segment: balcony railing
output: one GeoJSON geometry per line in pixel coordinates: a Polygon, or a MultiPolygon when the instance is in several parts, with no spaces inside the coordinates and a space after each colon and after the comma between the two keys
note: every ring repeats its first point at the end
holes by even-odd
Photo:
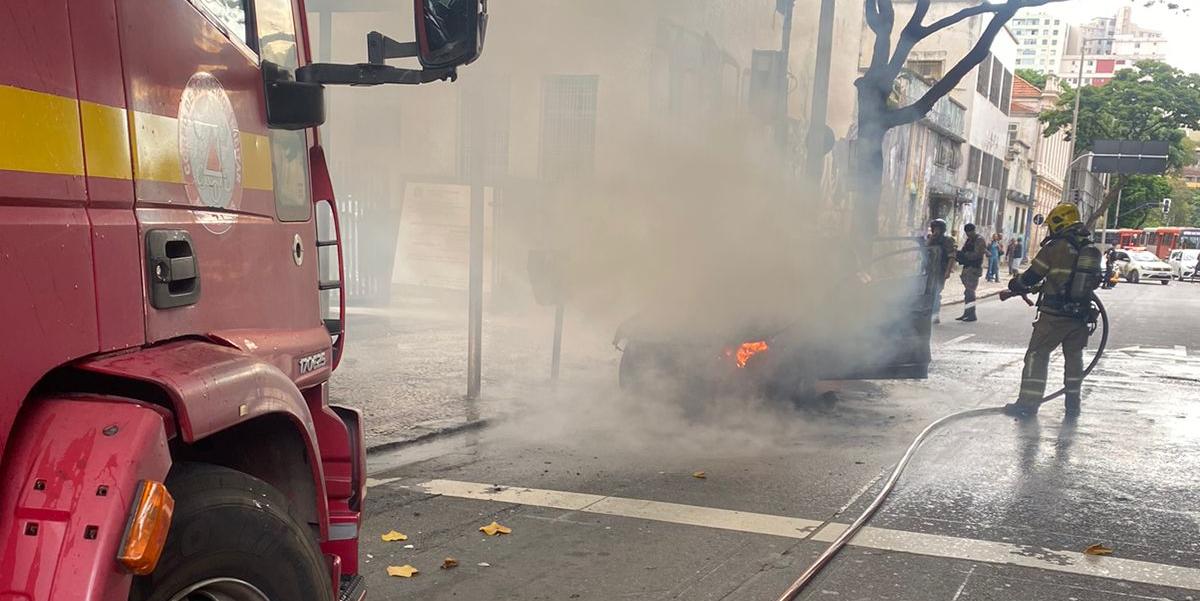
{"type": "MultiPolygon", "coordinates": [[[[965,139],[966,127],[966,109],[947,96],[937,101],[933,108],[924,120],[944,132],[960,139],[965,139]]],[[[906,71],[901,73],[896,85],[900,100],[905,105],[912,104],[925,95],[931,86],[914,73],[906,71]]]]}

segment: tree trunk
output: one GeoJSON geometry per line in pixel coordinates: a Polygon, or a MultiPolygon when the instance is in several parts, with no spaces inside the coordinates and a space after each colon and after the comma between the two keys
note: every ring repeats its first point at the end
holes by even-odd
{"type": "Polygon", "coordinates": [[[883,187],[882,183],[884,172],[883,146],[886,130],[887,95],[880,92],[876,86],[864,85],[860,82],[858,95],[859,115],[857,136],[853,148],[852,171],[854,179],[853,217],[852,230],[860,240],[874,239],[878,234],[878,219],[883,187]]]}

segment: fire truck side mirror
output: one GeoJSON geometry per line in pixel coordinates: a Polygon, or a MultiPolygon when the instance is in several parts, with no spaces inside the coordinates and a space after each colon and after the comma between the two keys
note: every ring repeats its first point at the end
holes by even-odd
{"type": "Polygon", "coordinates": [[[415,25],[417,36],[417,54],[422,67],[428,70],[444,70],[473,63],[482,53],[488,18],[487,0],[415,0],[415,25]]]}
{"type": "Polygon", "coordinates": [[[289,73],[283,68],[268,61],[263,61],[262,66],[265,88],[265,94],[268,126],[273,129],[298,130],[322,125],[326,119],[324,88],[320,83],[294,81],[289,73]]]}

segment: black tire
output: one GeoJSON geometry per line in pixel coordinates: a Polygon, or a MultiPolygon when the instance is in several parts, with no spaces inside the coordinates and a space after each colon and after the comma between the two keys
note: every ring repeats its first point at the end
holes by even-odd
{"type": "Polygon", "coordinates": [[[1129,282],[1133,284],[1138,284],[1140,281],[1140,273],[1134,271],[1129,274],[1129,282]]]}
{"type": "Polygon", "coordinates": [[[1169,280],[1162,280],[1159,282],[1163,285],[1167,285],[1169,284],[1169,280]]]}
{"type": "Polygon", "coordinates": [[[288,503],[280,492],[261,480],[237,471],[215,465],[182,463],[173,468],[165,484],[177,503],[162,557],[153,574],[135,579],[130,594],[131,601],[168,601],[190,587],[214,579],[235,579],[251,585],[272,601],[332,601],[333,597],[328,569],[310,528],[296,520],[288,510],[288,503]]]}

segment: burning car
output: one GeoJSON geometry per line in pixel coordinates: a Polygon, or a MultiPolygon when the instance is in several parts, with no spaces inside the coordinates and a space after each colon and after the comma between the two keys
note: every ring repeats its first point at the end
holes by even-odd
{"type": "Polygon", "coordinates": [[[661,304],[641,312],[621,324],[613,340],[620,352],[619,383],[625,390],[669,390],[687,395],[754,394],[798,400],[812,396],[817,381],[860,379],[922,379],[927,377],[930,360],[931,321],[940,275],[927,267],[938,263],[919,239],[891,239],[875,243],[879,253],[868,262],[866,269],[848,270],[849,276],[833,281],[812,281],[800,303],[767,305],[749,300],[731,309],[695,311],[678,303],[661,304]]]}

